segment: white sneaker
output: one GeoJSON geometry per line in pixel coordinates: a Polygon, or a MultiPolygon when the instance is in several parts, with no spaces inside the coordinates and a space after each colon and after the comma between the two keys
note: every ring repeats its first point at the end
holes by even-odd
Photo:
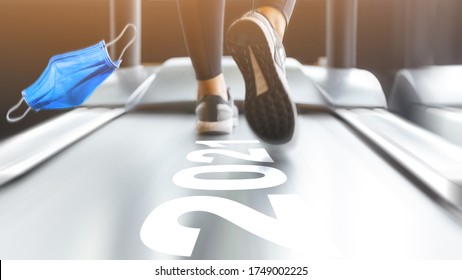
{"type": "Polygon", "coordinates": [[[295,130],[296,108],[289,95],[289,89],[285,69],[286,54],[281,40],[278,36],[268,20],[260,13],[251,11],[232,23],[227,33],[227,43],[228,49],[236,62],[244,78],[246,87],[245,104],[245,115],[250,126],[258,137],[267,142],[277,144],[289,142],[292,138],[295,130]]]}
{"type": "Polygon", "coordinates": [[[207,95],[197,102],[196,109],[195,111],[197,116],[196,131],[201,134],[228,134],[232,132],[234,127],[238,125],[238,110],[233,101],[229,93],[228,94],[228,101],[224,100],[221,96],[211,95],[207,95]]]}

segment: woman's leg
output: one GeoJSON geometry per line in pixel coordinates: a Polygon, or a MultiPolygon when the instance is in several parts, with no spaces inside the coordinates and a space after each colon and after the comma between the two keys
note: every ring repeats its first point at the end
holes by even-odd
{"type": "Polygon", "coordinates": [[[255,9],[260,13],[264,15],[269,21],[282,40],[284,34],[293,12],[296,1],[297,0],[255,0],[255,9]]]}
{"type": "Polygon", "coordinates": [[[224,13],[225,0],[177,0],[185,40],[190,57],[195,71],[197,83],[197,97],[196,114],[197,118],[196,129],[197,133],[231,133],[233,129],[237,124],[237,109],[234,104],[228,93],[222,70],[223,37],[224,13]]]}
{"type": "Polygon", "coordinates": [[[267,6],[272,7],[278,10],[285,18],[287,22],[289,22],[293,12],[296,2],[296,0],[255,0],[255,8],[258,9],[259,7],[263,7],[267,6]]]}
{"type": "Polygon", "coordinates": [[[206,95],[218,95],[227,100],[227,88],[222,71],[223,36],[224,14],[225,0],[177,0],[183,32],[188,52],[195,70],[197,82],[197,101],[206,95]]]}

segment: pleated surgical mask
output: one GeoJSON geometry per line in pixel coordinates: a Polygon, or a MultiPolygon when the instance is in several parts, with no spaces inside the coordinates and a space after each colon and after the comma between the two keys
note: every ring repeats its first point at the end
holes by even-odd
{"type": "Polygon", "coordinates": [[[116,69],[120,66],[122,57],[127,48],[135,41],[136,35],[136,26],[132,24],[127,24],[119,36],[112,41],[106,44],[103,40],[96,44],[83,49],[53,56],[39,79],[30,86],[22,91],[22,97],[20,101],[8,111],[6,117],[9,122],[16,122],[24,118],[28,112],[32,109],[36,111],[43,110],[63,109],[75,107],[80,105],[87,100],[99,85],[116,69]],[[122,51],[117,61],[113,61],[109,55],[107,47],[117,42],[129,27],[134,28],[134,36],[127,44],[122,51]],[[15,118],[10,116],[12,112],[18,109],[24,100],[29,107],[21,116],[15,118]]]}

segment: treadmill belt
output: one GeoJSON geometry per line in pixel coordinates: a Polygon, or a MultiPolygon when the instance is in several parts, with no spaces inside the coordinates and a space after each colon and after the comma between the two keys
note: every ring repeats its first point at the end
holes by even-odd
{"type": "Polygon", "coordinates": [[[307,257],[327,258],[334,257],[381,257],[385,256],[440,257],[444,258],[459,257],[462,251],[462,229],[442,211],[435,211],[434,205],[408,181],[365,145],[343,124],[331,115],[323,113],[299,115],[296,142],[283,146],[273,146],[262,143],[253,135],[242,115],[238,127],[233,134],[222,136],[197,136],[194,130],[195,116],[191,114],[176,114],[136,111],[118,118],[33,170],[26,176],[20,177],[0,189],[0,259],[161,259],[182,258],[205,259],[281,259],[307,257]],[[144,225],[150,234],[166,225],[167,221],[189,228],[199,228],[200,232],[188,256],[187,244],[182,248],[167,247],[156,251],[148,238],[143,240],[139,235],[144,225]],[[244,215],[233,221],[232,213],[222,213],[211,206],[214,202],[227,202],[234,207],[269,218],[280,231],[278,236],[270,232],[253,232],[251,218],[244,215]],[[186,212],[175,220],[167,215],[164,220],[147,221],[153,210],[183,205],[186,212]],[[229,169],[236,166],[242,168],[232,172],[216,172],[219,166],[229,169]],[[294,250],[294,240],[305,246],[302,252],[294,250]],[[302,238],[292,231],[297,228],[307,234],[302,238]],[[213,181],[223,189],[210,188],[210,181],[213,181]],[[286,222],[284,214],[295,215],[286,222]],[[274,179],[273,184],[263,179],[267,177],[274,179]],[[278,210],[278,205],[290,206],[278,210]],[[190,209],[183,204],[193,203],[190,209]],[[294,204],[280,204],[285,200],[294,204]],[[423,250],[415,251],[416,246],[423,250]]]}

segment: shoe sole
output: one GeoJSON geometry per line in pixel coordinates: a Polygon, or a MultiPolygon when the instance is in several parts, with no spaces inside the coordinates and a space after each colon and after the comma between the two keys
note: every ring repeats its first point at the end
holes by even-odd
{"type": "Polygon", "coordinates": [[[263,140],[270,143],[280,144],[285,143],[291,140],[294,135],[296,114],[295,107],[289,96],[287,88],[282,81],[276,68],[268,42],[267,36],[257,22],[249,20],[241,20],[232,24],[227,33],[227,42],[228,48],[233,58],[236,62],[244,78],[246,87],[245,102],[245,112],[246,118],[250,126],[257,136],[263,140]],[[265,86],[256,80],[263,77],[255,77],[255,72],[253,67],[256,61],[266,83],[267,92],[260,92],[265,86]]]}

